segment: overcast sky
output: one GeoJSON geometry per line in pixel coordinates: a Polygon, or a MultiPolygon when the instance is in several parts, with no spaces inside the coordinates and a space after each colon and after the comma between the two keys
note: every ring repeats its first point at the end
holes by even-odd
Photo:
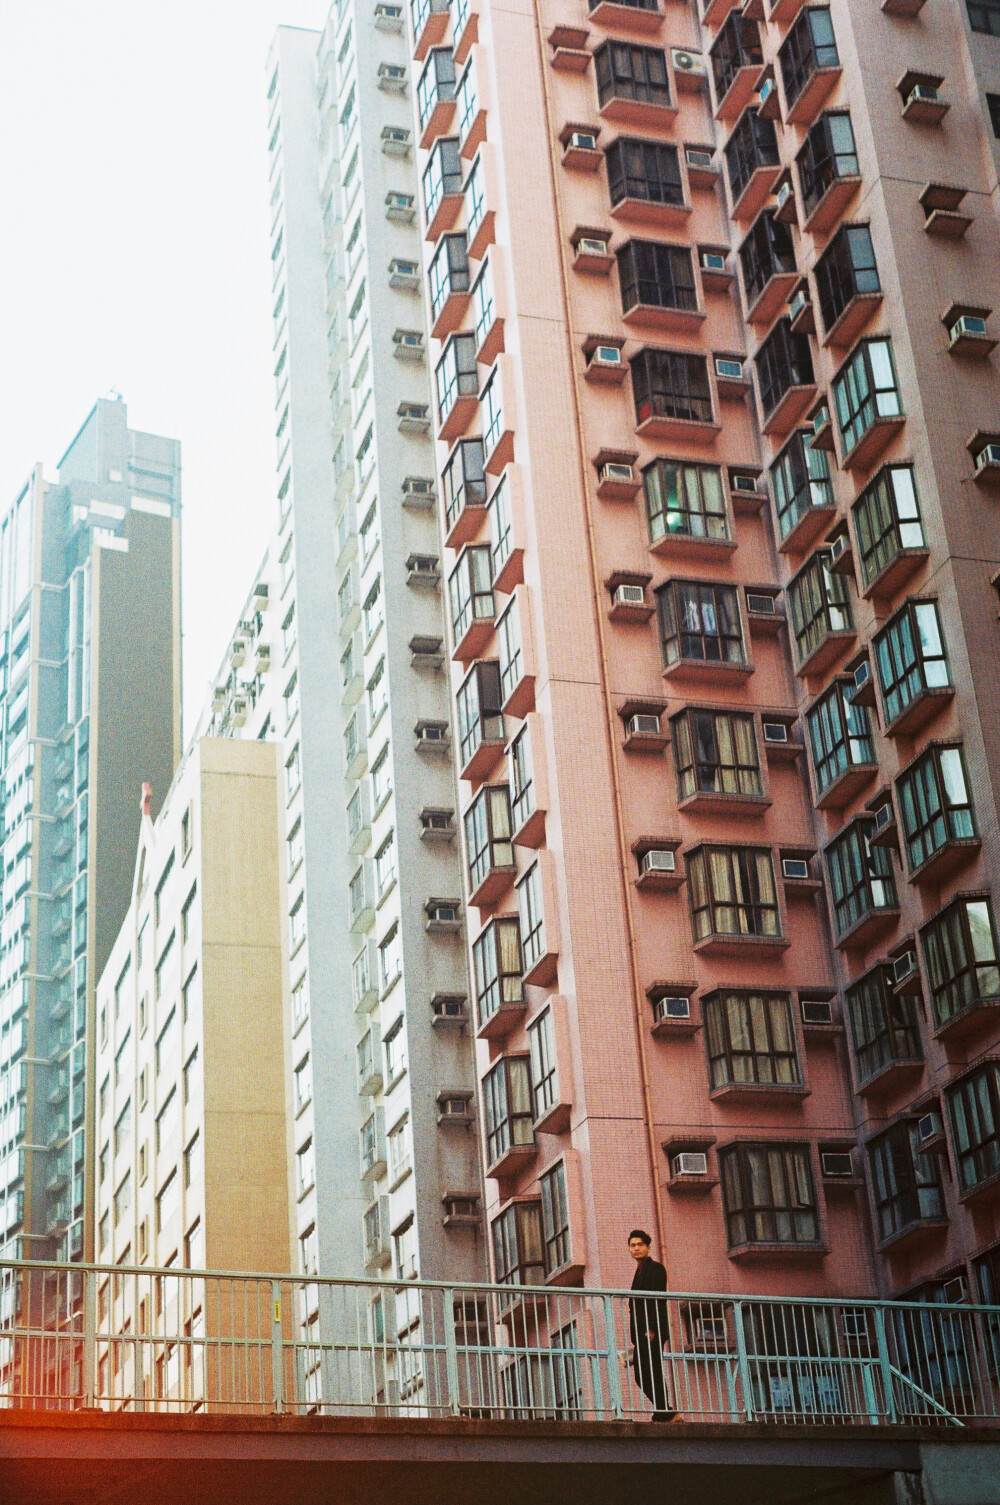
{"type": "Polygon", "coordinates": [[[181,439],[183,468],[183,591],[185,735],[192,727],[263,549],[275,507],[266,146],[265,60],[278,24],[323,27],[327,0],[0,0],[0,284],[5,290],[0,317],[0,507],[6,507],[37,459],[55,480],[56,463],[97,398],[116,388],[127,401],[130,426],[181,439]]]}

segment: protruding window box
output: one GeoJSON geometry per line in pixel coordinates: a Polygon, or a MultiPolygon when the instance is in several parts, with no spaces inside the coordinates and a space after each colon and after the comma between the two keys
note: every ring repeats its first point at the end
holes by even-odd
{"type": "Polygon", "coordinates": [[[590,20],[598,25],[620,32],[642,35],[654,34],[661,29],[664,14],[656,0],[637,0],[633,3],[614,3],[610,0],[590,0],[589,7],[590,20]]]}
{"type": "Polygon", "coordinates": [[[805,1083],[778,1083],[729,1081],[709,1090],[709,1100],[723,1102],[729,1101],[749,1106],[755,1103],[760,1103],[775,1107],[785,1106],[795,1108],[810,1094],[811,1089],[805,1083]]]}
{"type": "Polygon", "coordinates": [[[783,317],[775,325],[755,357],[764,423],[763,432],[770,436],[785,436],[795,429],[805,412],[815,400],[817,393],[808,338],[791,332],[789,320],[783,317]]]}
{"type": "Polygon", "coordinates": [[[648,599],[646,592],[652,578],[650,574],[616,571],[603,582],[612,600],[608,614],[610,620],[620,624],[645,625],[655,613],[655,604],[648,599]]]}
{"type": "Polygon", "coordinates": [[[465,234],[461,233],[442,236],[428,269],[432,337],[443,341],[459,327],[465,317],[471,298],[470,285],[471,281],[465,234]]]}
{"type": "Polygon", "coordinates": [[[665,559],[727,562],[736,550],[738,541],[730,537],[717,538],[694,534],[668,531],[654,543],[650,543],[650,552],[665,559]]]}
{"type": "Polygon", "coordinates": [[[901,431],[905,423],[892,352],[891,340],[886,337],[861,341],[833,379],[831,390],[843,447],[842,468],[850,470],[870,470],[901,431]]]}
{"type": "Polygon", "coordinates": [[[666,708],[666,702],[659,700],[645,700],[629,699],[621,706],[618,713],[623,723],[625,732],[624,749],[629,752],[662,754],[669,741],[669,736],[664,727],[663,718],[666,708]]]}
{"type": "Polygon", "coordinates": [[[944,706],[954,698],[955,691],[953,686],[927,687],[919,691],[897,718],[887,723],[884,729],[884,735],[894,738],[899,737],[911,738],[919,731],[939,715],[944,706]]]}
{"type": "Polygon", "coordinates": [[[523,982],[526,986],[547,986],[556,982],[558,967],[558,907],[551,867],[551,856],[544,850],[516,885],[524,966],[523,982]]]}
{"type": "Polygon", "coordinates": [[[515,388],[513,358],[500,353],[483,385],[479,401],[482,422],[485,468],[490,475],[499,476],[514,457],[514,436],[512,398],[515,388]]]}
{"type": "Polygon", "coordinates": [[[770,24],[785,27],[791,25],[801,9],[804,0],[771,0],[767,14],[767,19],[770,24]]]}
{"type": "Polygon", "coordinates": [[[902,770],[896,780],[896,793],[909,880],[913,884],[937,885],[974,860],[981,847],[961,744],[933,741],[902,770]]]}
{"type": "Polygon", "coordinates": [[[911,1256],[922,1248],[935,1244],[943,1240],[949,1226],[949,1219],[943,1215],[938,1217],[918,1219],[908,1224],[897,1232],[878,1242],[876,1247],[881,1253],[891,1256],[906,1254],[911,1256]]]}
{"type": "Polygon", "coordinates": [[[521,475],[519,467],[513,464],[508,467],[500,483],[495,487],[487,508],[488,531],[490,543],[494,590],[506,595],[510,595],[516,586],[523,583],[523,540],[526,532],[521,475]]]}
{"type": "Polygon", "coordinates": [[[811,128],[802,147],[796,156],[804,215],[803,230],[824,233],[833,229],[860,187],[861,177],[850,114],[845,111],[835,111],[822,115],[811,128]]]}
{"type": "Polygon", "coordinates": [[[590,34],[588,28],[562,24],[557,24],[549,33],[547,39],[552,50],[551,65],[555,70],[573,73],[584,73],[589,68],[592,56],[586,45],[590,34]]]}
{"type": "Polygon", "coordinates": [[[724,148],[732,205],[732,218],[741,222],[752,222],[765,204],[783,170],[774,123],[751,106],[744,113],[733,130],[724,148]]]}
{"type": "Polygon", "coordinates": [[[954,695],[935,601],[915,601],[909,600],[873,639],[874,659],[878,672],[886,724],[884,735],[910,737],[931,721],[954,695]]]}
{"type": "Polygon", "coordinates": [[[748,322],[769,327],[785,304],[792,289],[800,280],[791,235],[786,226],[766,209],[756,220],[740,248],[739,257],[742,270],[748,322]]]}
{"type": "Polygon", "coordinates": [[[478,409],[479,382],[474,335],[462,333],[450,336],[435,372],[439,418],[438,438],[447,443],[453,442],[467,429],[478,409]]]}
{"type": "Polygon", "coordinates": [[[801,430],[791,436],[771,468],[780,541],[778,547],[783,554],[805,554],[816,540],[827,530],[836,515],[836,507],[829,476],[829,464],[823,452],[817,453],[810,431],[801,430]]]}
{"type": "Polygon", "coordinates": [[[842,577],[833,574],[830,568],[831,558],[829,551],[823,549],[813,554],[789,584],[787,592],[789,603],[796,672],[801,678],[820,675],[841,657],[845,648],[854,642],[856,635],[847,587],[842,577]]]}
{"type": "Polygon", "coordinates": [[[721,428],[714,415],[706,356],[659,349],[645,348],[630,361],[637,431],[644,438],[661,439],[699,444],[713,444],[721,428]]]}
{"type": "Polygon", "coordinates": [[[507,784],[490,784],[482,787],[464,817],[465,840],[470,893],[469,904],[479,909],[492,908],[509,890],[516,874],[512,840],[510,799],[507,784]]]}
{"type": "Polygon", "coordinates": [[[825,347],[850,347],[881,305],[883,297],[869,229],[866,225],[847,225],[841,227],[817,263],[815,273],[820,312],[825,332],[822,342],[825,347]]]}
{"type": "Polygon", "coordinates": [[[483,459],[482,439],[460,440],[453,450],[444,468],[442,476],[445,513],[445,542],[447,547],[456,551],[478,535],[486,519],[487,511],[486,499],[487,489],[483,459]]]}
{"type": "Polygon", "coordinates": [[[759,28],[756,21],[746,19],[740,11],[732,9],[708,53],[711,61],[713,91],[716,102],[715,119],[722,121],[736,121],[753,97],[764,63],[759,28]]]}
{"type": "Polygon", "coordinates": [[[702,1027],[693,999],[698,983],[691,981],[676,982],[665,980],[655,980],[646,988],[646,996],[651,1006],[653,1016],[652,1033],[657,1039],[690,1038],[702,1027]]]}
{"type": "Polygon", "coordinates": [[[615,263],[614,255],[609,249],[611,232],[605,228],[576,226],[570,237],[570,242],[574,250],[573,269],[584,274],[602,276],[608,275],[615,263]]]}
{"type": "Polygon", "coordinates": [[[691,912],[695,953],[711,956],[778,958],[791,944],[783,935],[771,849],[762,847],[734,847],[712,844],[701,845],[685,853],[688,898],[691,912]]]}
{"type": "Polygon", "coordinates": [[[475,0],[454,0],[455,10],[453,24],[453,32],[455,40],[454,51],[455,62],[459,66],[464,64],[472,48],[478,42],[478,32],[479,12],[475,0]]]}
{"type": "Polygon", "coordinates": [[[967,189],[955,185],[929,182],[919,194],[919,201],[925,212],[924,232],[942,238],[962,238],[973,221],[973,216],[960,212],[959,207],[967,195],[967,189]]]}
{"type": "Polygon", "coordinates": [[[665,57],[661,48],[628,47],[621,43],[608,41],[595,50],[595,67],[598,90],[599,113],[604,120],[618,125],[635,127],[642,130],[671,128],[679,107],[671,96],[665,57]]]}
{"type": "Polygon", "coordinates": [[[711,790],[697,790],[685,798],[679,799],[677,809],[686,813],[725,815],[737,819],[761,816],[772,806],[772,800],[768,794],[729,793],[711,790]]]}
{"type": "Polygon", "coordinates": [[[450,9],[449,0],[415,0],[411,0],[411,16],[414,38],[414,58],[422,62],[430,48],[438,46],[445,38],[450,18],[450,9]]]}
{"type": "Polygon", "coordinates": [[[434,48],[429,51],[425,65],[417,86],[417,103],[421,133],[420,148],[427,151],[436,138],[446,133],[453,124],[456,107],[456,74],[452,50],[448,48],[434,48]]]}
{"type": "Polygon", "coordinates": [[[421,181],[426,226],[425,239],[433,243],[446,231],[453,227],[464,202],[462,165],[455,137],[444,137],[435,142],[422,174],[421,181]]]}
{"type": "Polygon", "coordinates": [[[481,260],[495,239],[495,205],[499,191],[494,154],[489,143],[483,143],[475,160],[470,167],[465,185],[465,215],[469,244],[469,256],[475,260],[481,260]]]}
{"type": "Polygon", "coordinates": [[[533,1141],[528,1144],[509,1143],[486,1167],[486,1176],[502,1181],[515,1177],[522,1168],[536,1160],[538,1153],[537,1144],[533,1141]]]}
{"type": "Polygon", "coordinates": [[[739,8],[739,0],[702,0],[701,13],[701,20],[705,25],[715,29],[723,25],[731,11],[739,8]]]}
{"type": "Polygon", "coordinates": [[[526,1012],[522,981],[523,963],[520,935],[520,923],[517,915],[503,915],[490,920],[472,945],[474,980],[476,1000],[477,1038],[495,1040],[504,1039],[520,1023],[526,1012]]]}
{"type": "Polygon", "coordinates": [[[990,307],[963,303],[952,303],[942,316],[942,322],[948,332],[948,354],[975,359],[986,359],[998,343],[986,330],[986,321],[992,311],[990,307]]]}
{"type": "Polygon", "coordinates": [[[877,777],[879,770],[877,762],[861,762],[845,768],[815,800],[816,807],[823,810],[840,811],[848,807],[863,790],[877,777]]]}
{"type": "Polygon", "coordinates": [[[679,331],[694,334],[705,315],[698,303],[690,248],[637,240],[630,240],[618,250],[617,257],[624,323],[631,326],[679,331]]]}
{"type": "Polygon", "coordinates": [[[700,581],[672,580],[657,589],[664,679],[681,684],[700,684],[714,687],[744,684],[755,667],[747,659],[737,591],[733,586],[700,581]]]}
{"type": "Polygon", "coordinates": [[[475,663],[459,690],[457,695],[460,778],[475,784],[482,782],[502,757],[505,744],[505,730],[501,704],[500,669],[497,660],[487,660],[475,663]]]}
{"type": "Polygon", "coordinates": [[[675,892],[684,881],[683,867],[675,855],[682,842],[679,838],[644,836],[632,843],[631,850],[636,860],[637,874],[634,880],[635,886],[640,892],[675,892]]]}
{"type": "Polygon", "coordinates": [[[602,165],[604,155],[603,151],[597,144],[600,133],[600,126],[570,122],[563,127],[559,138],[563,147],[562,166],[568,170],[597,173],[602,165]]]}
{"type": "Polygon", "coordinates": [[[452,657],[455,661],[465,664],[481,656],[494,632],[495,603],[491,580],[490,551],[488,544],[463,548],[449,580],[449,588],[454,646],[452,657]]]}
{"type": "Polygon", "coordinates": [[[514,845],[532,849],[540,848],[545,838],[545,820],[548,803],[547,768],[544,757],[536,761],[533,748],[544,745],[544,735],[537,716],[530,712],[507,748],[507,764],[510,783],[514,845]]]}
{"type": "Polygon", "coordinates": [[[471,50],[457,87],[458,121],[461,157],[471,162],[486,136],[487,124],[487,101],[482,67],[478,63],[478,47],[471,50]]]}
{"type": "Polygon", "coordinates": [[[830,9],[824,6],[809,6],[801,12],[778,53],[787,107],[786,123],[808,125],[813,121],[840,79],[842,69],[832,25],[830,9]]]}
{"type": "Polygon", "coordinates": [[[664,227],[685,226],[692,207],[685,201],[683,181],[677,146],[667,143],[621,136],[611,143],[605,153],[612,217],[622,222],[664,227]]]}
{"type": "Polygon", "coordinates": [[[589,334],[582,345],[585,362],[583,374],[588,384],[620,386],[624,383],[629,369],[621,354],[626,340],[620,336],[589,334]]]}

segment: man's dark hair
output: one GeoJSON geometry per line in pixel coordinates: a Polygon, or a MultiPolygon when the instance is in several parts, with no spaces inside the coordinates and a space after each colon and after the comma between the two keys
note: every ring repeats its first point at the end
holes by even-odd
{"type": "Polygon", "coordinates": [[[652,1246],[652,1240],[651,1235],[642,1229],[638,1228],[634,1228],[628,1235],[628,1241],[630,1244],[633,1239],[639,1239],[648,1246],[652,1246]]]}

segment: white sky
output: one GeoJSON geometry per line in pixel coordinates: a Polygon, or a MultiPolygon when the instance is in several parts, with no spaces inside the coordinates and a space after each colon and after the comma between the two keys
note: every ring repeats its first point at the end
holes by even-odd
{"type": "Polygon", "coordinates": [[[264,548],[276,505],[269,265],[265,63],[273,32],[280,23],[322,28],[329,0],[0,0],[0,287],[0,506],[7,506],[37,459],[55,480],[56,463],[97,398],[116,388],[126,398],[130,426],[181,439],[183,468],[183,591],[185,735],[192,727],[264,548]]]}

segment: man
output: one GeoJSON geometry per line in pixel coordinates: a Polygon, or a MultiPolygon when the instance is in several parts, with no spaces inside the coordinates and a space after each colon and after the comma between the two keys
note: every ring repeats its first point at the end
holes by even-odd
{"type": "MultiPolygon", "coordinates": [[[[662,1359],[663,1348],[669,1337],[669,1330],[666,1300],[634,1298],[630,1299],[630,1333],[633,1349],[631,1362],[637,1384],[653,1406],[652,1422],[669,1422],[677,1413],[668,1406],[662,1359]]],[[[651,1257],[651,1236],[639,1228],[631,1230],[628,1239],[628,1248],[636,1267],[631,1287],[632,1291],[667,1292],[665,1267],[651,1257]]]]}

